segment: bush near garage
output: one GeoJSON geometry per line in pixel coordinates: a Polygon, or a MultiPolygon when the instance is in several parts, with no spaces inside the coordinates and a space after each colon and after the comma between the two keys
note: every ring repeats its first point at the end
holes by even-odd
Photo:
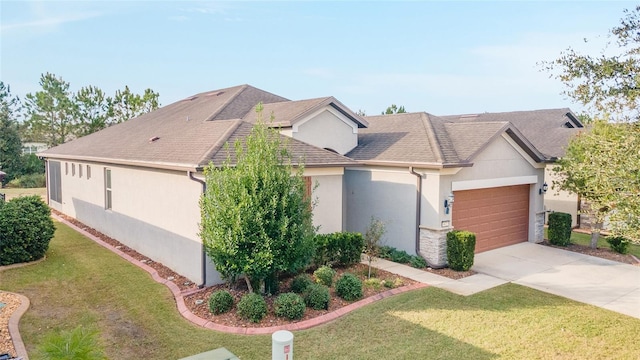
{"type": "Polygon", "coordinates": [[[38,260],[43,257],[48,249],[50,241],[54,235],[55,227],[51,218],[50,209],[39,196],[26,196],[12,199],[0,206],[0,265],[7,265],[38,260]]]}
{"type": "Polygon", "coordinates": [[[618,253],[623,254],[627,254],[630,241],[624,237],[620,236],[610,236],[606,238],[607,243],[610,245],[611,249],[618,253]]]}
{"type": "Polygon", "coordinates": [[[549,214],[548,227],[548,232],[549,242],[554,245],[562,246],[566,246],[570,244],[571,230],[571,224],[572,220],[570,214],[561,212],[554,212],[549,214]]]}
{"type": "Polygon", "coordinates": [[[468,271],[472,266],[474,262],[474,255],[476,240],[476,235],[468,231],[454,230],[447,233],[447,254],[448,264],[450,268],[456,271],[468,271]]]}

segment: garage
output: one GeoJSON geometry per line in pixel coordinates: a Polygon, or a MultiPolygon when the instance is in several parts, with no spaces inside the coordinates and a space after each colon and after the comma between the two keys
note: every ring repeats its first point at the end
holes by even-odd
{"type": "Polygon", "coordinates": [[[526,242],[528,238],[529,210],[529,191],[530,185],[521,185],[459,191],[454,192],[454,205],[452,211],[453,228],[461,230],[466,230],[476,233],[476,253],[522,242],[526,242]]]}

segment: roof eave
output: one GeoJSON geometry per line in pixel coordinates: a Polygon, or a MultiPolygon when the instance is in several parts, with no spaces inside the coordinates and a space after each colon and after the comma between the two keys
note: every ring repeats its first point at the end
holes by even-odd
{"type": "Polygon", "coordinates": [[[52,159],[74,161],[83,161],[110,165],[119,165],[167,170],[180,171],[196,171],[200,166],[196,164],[173,163],[169,162],[157,162],[133,160],[121,159],[115,159],[87,156],[81,156],[58,154],[50,154],[38,153],[37,156],[47,159],[52,159]]]}

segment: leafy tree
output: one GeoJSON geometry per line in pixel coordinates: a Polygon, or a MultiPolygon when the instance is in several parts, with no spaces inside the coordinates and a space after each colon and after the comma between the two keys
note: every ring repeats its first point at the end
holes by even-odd
{"type": "Polygon", "coordinates": [[[387,108],[383,113],[382,111],[382,115],[396,114],[401,113],[406,113],[404,106],[401,106],[399,107],[394,104],[390,105],[392,106],[387,107],[387,108]]]}
{"type": "Polygon", "coordinates": [[[220,168],[212,163],[205,168],[206,191],[200,201],[201,217],[200,235],[204,243],[206,251],[216,265],[216,269],[229,281],[243,274],[252,292],[281,273],[289,273],[301,270],[308,264],[313,254],[313,241],[314,233],[310,199],[305,196],[304,166],[300,163],[294,171],[291,155],[279,132],[268,127],[262,119],[262,104],[257,106],[258,120],[244,142],[235,142],[235,164],[230,157],[220,168]]]}
{"type": "Polygon", "coordinates": [[[18,125],[16,115],[20,107],[20,102],[18,98],[11,95],[9,86],[0,81],[0,169],[7,174],[3,180],[3,184],[5,184],[14,178],[20,175],[22,166],[21,158],[22,152],[22,145],[18,130],[18,125]]]}
{"type": "Polygon", "coordinates": [[[109,105],[110,110],[109,113],[110,117],[109,121],[109,125],[123,122],[146,113],[154,110],[159,107],[159,101],[158,103],[159,94],[150,89],[146,89],[143,95],[135,94],[131,92],[127,85],[124,90],[118,90],[109,105]]]}
{"type": "Polygon", "coordinates": [[[640,5],[633,10],[625,10],[619,26],[612,28],[608,36],[614,40],[609,42],[607,47],[614,44],[618,47],[615,55],[606,55],[604,50],[599,56],[594,56],[582,54],[570,48],[563,52],[559,58],[554,61],[543,63],[547,70],[556,73],[556,77],[567,87],[565,94],[583,104],[588,105],[592,114],[609,114],[612,119],[628,121],[638,119],[639,114],[640,86],[640,5]]]}
{"type": "Polygon", "coordinates": [[[35,93],[26,95],[27,122],[29,127],[29,135],[32,140],[38,140],[46,142],[50,146],[55,146],[70,140],[72,135],[75,110],[72,93],[69,89],[70,84],[50,73],[46,73],[41,76],[40,83],[42,90],[35,93]]]}
{"type": "Polygon", "coordinates": [[[109,122],[109,117],[111,98],[105,96],[104,92],[99,88],[90,85],[82,88],[75,94],[74,99],[76,107],[74,134],[78,137],[87,135],[105,128],[109,122]]]}
{"type": "Polygon", "coordinates": [[[596,57],[581,54],[570,48],[555,61],[545,63],[549,71],[558,72],[556,76],[567,86],[566,94],[589,108],[588,119],[593,120],[586,131],[571,140],[564,158],[558,162],[558,166],[555,170],[562,178],[562,182],[554,184],[561,188],[575,193],[588,202],[595,220],[592,230],[591,246],[595,248],[604,217],[609,216],[612,232],[640,242],[640,133],[638,125],[640,92],[640,5],[632,10],[627,10],[619,25],[610,30],[609,36],[614,39],[618,47],[616,55],[600,55],[596,57]]]}

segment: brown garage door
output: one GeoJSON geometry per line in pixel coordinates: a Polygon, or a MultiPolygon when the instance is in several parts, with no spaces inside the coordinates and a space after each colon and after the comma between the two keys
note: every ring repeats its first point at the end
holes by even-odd
{"type": "Polygon", "coordinates": [[[452,221],[455,229],[473,231],[476,235],[476,252],[481,252],[504,246],[527,241],[528,237],[529,203],[529,185],[512,186],[474,190],[454,191],[454,205],[452,211],[452,221]]]}

